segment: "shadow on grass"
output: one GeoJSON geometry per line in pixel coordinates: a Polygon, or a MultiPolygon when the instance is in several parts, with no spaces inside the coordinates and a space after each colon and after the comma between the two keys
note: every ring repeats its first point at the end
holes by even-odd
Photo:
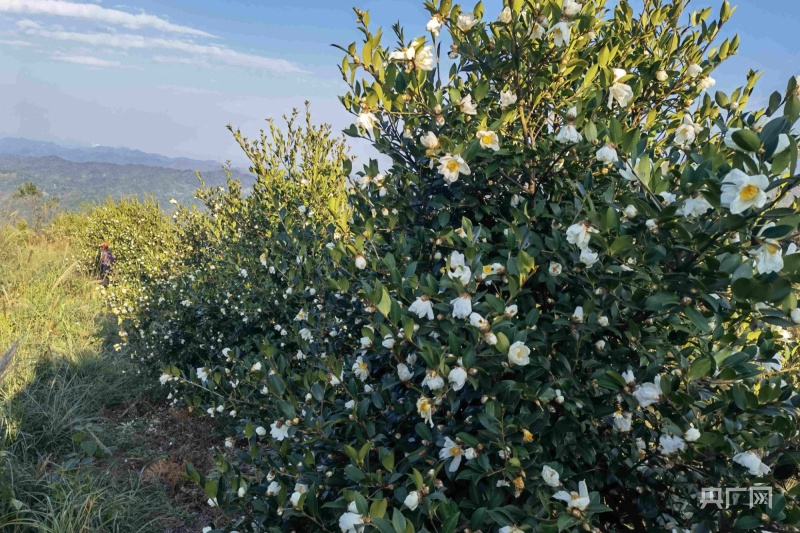
{"type": "MultiPolygon", "coordinates": [[[[197,489],[183,486],[182,465],[189,452],[175,456],[173,430],[180,425],[169,419],[174,414],[162,404],[164,399],[150,396],[136,370],[123,356],[103,347],[97,351],[72,354],[69,360],[51,356],[37,360],[31,380],[13,396],[0,398],[0,530],[17,533],[38,532],[50,533],[107,532],[155,533],[200,531],[212,518],[200,512],[205,499],[197,489]]],[[[214,430],[198,419],[185,416],[185,426],[181,430],[186,442],[198,441],[191,451],[197,456],[193,461],[211,460],[207,441],[214,430]],[[198,439],[191,437],[196,430],[198,439]]],[[[103,319],[97,327],[107,334],[109,325],[103,319]]]]}

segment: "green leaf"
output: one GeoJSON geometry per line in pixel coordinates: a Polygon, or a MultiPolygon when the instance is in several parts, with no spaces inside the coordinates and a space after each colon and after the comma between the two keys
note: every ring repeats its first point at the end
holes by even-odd
{"type": "Polygon", "coordinates": [[[357,483],[364,479],[366,476],[360,469],[353,465],[347,465],[344,470],[345,475],[351,480],[356,483],[357,483]]]}
{"type": "Polygon", "coordinates": [[[707,375],[711,369],[712,365],[712,361],[710,358],[705,357],[695,360],[692,364],[687,374],[687,380],[692,381],[701,378],[707,375]]]}
{"type": "Polygon", "coordinates": [[[379,310],[384,316],[388,316],[392,305],[392,301],[390,296],[385,286],[382,291],[382,296],[377,306],[379,310]]]}
{"type": "Polygon", "coordinates": [[[370,506],[369,513],[370,517],[379,518],[384,518],[388,504],[387,500],[384,498],[377,500],[373,501],[370,506]]]}
{"type": "Polygon", "coordinates": [[[732,140],[741,148],[749,152],[757,152],[761,147],[761,141],[758,136],[753,131],[746,129],[741,129],[732,133],[732,140]]]}

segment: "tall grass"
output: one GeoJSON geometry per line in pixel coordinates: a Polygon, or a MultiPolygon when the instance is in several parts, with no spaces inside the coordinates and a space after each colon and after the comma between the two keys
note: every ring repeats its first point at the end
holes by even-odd
{"type": "Polygon", "coordinates": [[[14,353],[0,379],[0,530],[14,532],[131,532],[160,531],[156,523],[169,504],[161,487],[143,486],[138,476],[127,474],[113,475],[81,454],[81,447],[74,437],[92,423],[101,409],[136,397],[142,392],[131,367],[108,347],[107,338],[110,330],[96,281],[87,276],[75,261],[69,228],[51,227],[48,232],[35,234],[26,229],[0,226],[0,357],[15,345],[14,353]]]}

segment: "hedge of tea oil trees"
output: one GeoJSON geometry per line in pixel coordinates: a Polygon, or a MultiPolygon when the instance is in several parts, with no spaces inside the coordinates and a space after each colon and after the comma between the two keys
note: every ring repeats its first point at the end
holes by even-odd
{"type": "Polygon", "coordinates": [[[182,255],[180,244],[177,240],[170,220],[163,212],[158,202],[151,198],[140,200],[132,197],[118,200],[110,199],[86,212],[72,216],[80,246],[81,259],[85,268],[98,277],[100,273],[99,254],[102,243],[107,242],[115,258],[109,277],[108,287],[97,286],[97,290],[102,292],[110,311],[117,316],[119,324],[119,342],[114,347],[119,350],[129,343],[129,333],[130,317],[135,316],[146,304],[146,288],[155,281],[167,278],[177,267],[176,259],[182,255]]]}
{"type": "MultiPolygon", "coordinates": [[[[785,330],[799,314],[793,289],[800,260],[793,243],[800,218],[789,195],[796,184],[797,139],[790,133],[800,111],[795,79],[762,110],[745,111],[757,74],[735,93],[711,95],[713,69],[737,50],[738,39],[713,42],[732,10],[725,1],[716,22],[708,9],[684,14],[687,1],[646,0],[641,14],[623,0],[610,13],[602,0],[506,1],[500,14],[435,0],[424,3],[431,16],[424,36],[395,28],[397,43],[387,44],[369,26],[369,13],[356,11],[364,42],[346,47],[341,71],[351,90],[341,100],[357,119],[350,133],[368,138],[392,163],[379,171],[373,163],[361,173],[351,240],[338,240],[330,253],[342,264],[330,283],[364,304],[361,348],[291,369],[271,364],[283,349],[272,344],[244,363],[267,387],[257,401],[267,422],[243,428],[249,446],[233,461],[221,461],[222,478],[207,485],[215,504],[247,511],[237,529],[410,532],[425,531],[726,531],[734,529],[790,530],[800,522],[791,480],[797,458],[797,398],[793,388],[795,342],[785,330]],[[763,484],[773,488],[772,505],[701,505],[702,487],[751,487],[763,484]]],[[[219,371],[207,375],[206,383],[226,383],[219,371]]]]}
{"type": "Polygon", "coordinates": [[[267,426],[279,415],[264,411],[267,394],[289,395],[295,386],[290,381],[312,367],[325,372],[336,360],[325,360],[325,353],[335,353],[334,347],[352,338],[336,314],[326,314],[326,282],[332,266],[324,245],[346,236],[349,217],[345,179],[350,163],[343,140],[332,136],[329,126],[314,126],[307,111],[304,124],[299,122],[295,111],[282,130],[270,122],[270,131],[251,143],[237,131],[235,136],[250,160],[255,182],[252,192],[245,194],[239,183],[230,181],[227,189],[201,189],[197,195],[207,208],[202,211],[180,209],[175,220],[178,239],[191,251],[181,256],[181,273],[147,288],[148,304],[136,317],[135,330],[141,335],[133,347],[144,358],[152,357],[164,363],[160,379],[175,399],[181,398],[192,408],[219,418],[230,437],[219,445],[242,446],[258,427],[267,426]]]}

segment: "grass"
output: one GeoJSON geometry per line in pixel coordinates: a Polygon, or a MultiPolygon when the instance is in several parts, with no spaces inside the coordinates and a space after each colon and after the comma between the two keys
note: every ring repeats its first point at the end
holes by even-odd
{"type": "MultiPolygon", "coordinates": [[[[0,358],[13,346],[17,346],[5,371],[0,370],[0,530],[18,533],[37,532],[67,533],[112,532],[157,533],[200,530],[183,528],[185,524],[210,521],[211,517],[203,515],[202,494],[185,485],[180,473],[187,456],[202,463],[209,448],[189,447],[193,439],[207,446],[206,440],[192,438],[194,419],[175,421],[176,414],[148,397],[135,367],[111,347],[114,326],[105,314],[96,281],[83,274],[73,257],[73,246],[60,227],[38,234],[8,226],[0,228],[0,358]],[[173,429],[184,424],[187,446],[179,456],[175,454],[173,429]]],[[[213,428],[203,427],[201,431],[207,436],[213,428]]]]}

